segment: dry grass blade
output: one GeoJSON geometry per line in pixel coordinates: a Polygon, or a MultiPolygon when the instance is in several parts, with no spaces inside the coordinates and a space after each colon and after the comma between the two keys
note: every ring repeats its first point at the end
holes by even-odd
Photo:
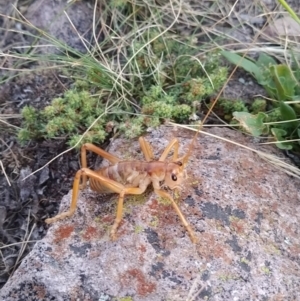
{"type": "Polygon", "coordinates": [[[21,118],[21,115],[19,114],[0,114],[0,123],[2,123],[9,127],[16,128],[14,129],[18,130],[21,128],[19,127],[14,125],[6,121],[7,119],[16,118],[21,118]]]}
{"type": "Polygon", "coordinates": [[[30,219],[30,211],[28,212],[27,225],[24,237],[24,239],[21,243],[22,245],[21,247],[16,261],[12,272],[11,275],[13,275],[21,260],[28,243],[31,241],[29,240],[36,226],[36,223],[34,223],[29,233],[28,229],[29,231],[30,219]]]}
{"type": "MultiPolygon", "coordinates": [[[[24,243],[24,241],[20,241],[22,242],[18,242],[6,245],[0,247],[0,250],[11,247],[19,245],[24,243]]],[[[39,240],[27,240],[29,241],[25,241],[28,243],[35,243],[39,240]]]]}
{"type": "Polygon", "coordinates": [[[200,273],[193,282],[193,283],[189,291],[188,296],[186,300],[187,301],[194,301],[205,288],[202,281],[201,280],[202,275],[200,273]],[[200,289],[199,287],[200,284],[200,289]]]}
{"type": "MultiPolygon", "coordinates": [[[[203,131],[199,131],[199,133],[230,143],[242,148],[249,150],[257,154],[262,158],[267,161],[274,166],[288,174],[295,177],[300,179],[300,172],[299,168],[296,167],[288,163],[287,163],[282,159],[274,155],[268,154],[261,151],[259,151],[244,145],[228,139],[203,131]]],[[[182,128],[197,132],[195,131],[199,130],[190,125],[183,125],[170,122],[171,125],[181,128],[182,128]]]]}
{"type": "Polygon", "coordinates": [[[0,165],[4,175],[7,181],[9,186],[11,186],[11,184],[8,177],[6,173],[3,165],[2,160],[0,160],[0,165]]]}

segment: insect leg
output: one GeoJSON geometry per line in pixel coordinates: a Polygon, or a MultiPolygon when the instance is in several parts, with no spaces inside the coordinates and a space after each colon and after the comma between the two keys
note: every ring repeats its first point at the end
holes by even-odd
{"type": "Polygon", "coordinates": [[[61,219],[72,216],[74,213],[77,205],[77,201],[79,188],[80,177],[87,176],[93,178],[100,182],[114,193],[119,193],[119,197],[117,209],[117,215],[114,223],[112,227],[110,235],[113,240],[117,239],[116,238],[116,232],[119,225],[122,219],[123,208],[124,196],[127,194],[142,194],[147,189],[147,184],[140,188],[127,187],[115,181],[105,177],[87,168],[83,168],[77,172],[73,184],[73,191],[71,203],[69,210],[65,212],[59,214],[54,217],[46,219],[45,222],[49,224],[61,219]]]}
{"type": "Polygon", "coordinates": [[[140,146],[143,153],[147,162],[148,162],[154,159],[154,156],[150,145],[144,137],[140,137],[139,140],[140,146]]]}
{"type": "MultiPolygon", "coordinates": [[[[85,143],[81,148],[81,160],[82,168],[87,168],[86,151],[88,150],[93,152],[100,156],[101,156],[106,159],[110,162],[114,164],[122,160],[114,156],[100,148],[90,143],[85,143]]],[[[86,187],[87,177],[84,173],[82,176],[82,183],[80,188],[84,188],[86,187]]]]}
{"type": "Polygon", "coordinates": [[[168,199],[171,201],[172,205],[179,217],[182,223],[188,232],[189,235],[192,242],[192,243],[196,243],[197,241],[196,237],[191,227],[185,218],[180,209],[174,200],[168,193],[164,191],[159,189],[155,189],[155,192],[160,196],[168,199]]]}
{"type": "Polygon", "coordinates": [[[138,195],[144,193],[145,189],[146,191],[147,186],[144,187],[146,188],[141,188],[125,187],[120,191],[117,209],[117,213],[116,218],[113,225],[111,229],[110,236],[112,240],[116,240],[116,233],[122,219],[123,209],[124,196],[127,194],[131,194],[138,195]]]}
{"type": "Polygon", "coordinates": [[[87,177],[94,178],[98,181],[102,182],[103,184],[104,185],[110,187],[108,188],[112,190],[112,192],[120,193],[124,187],[123,185],[116,182],[112,180],[102,176],[91,170],[87,168],[83,168],[79,170],[78,170],[76,174],[74,179],[73,186],[72,198],[69,210],[65,212],[59,214],[51,218],[46,219],[45,222],[49,224],[61,219],[72,216],[74,214],[77,204],[78,193],[79,189],[79,185],[81,177],[87,177]]]}
{"type": "Polygon", "coordinates": [[[172,148],[174,147],[173,160],[173,162],[177,161],[178,157],[178,155],[179,143],[177,138],[173,138],[167,146],[161,156],[160,155],[159,161],[165,161],[165,160],[167,157],[172,148]]]}

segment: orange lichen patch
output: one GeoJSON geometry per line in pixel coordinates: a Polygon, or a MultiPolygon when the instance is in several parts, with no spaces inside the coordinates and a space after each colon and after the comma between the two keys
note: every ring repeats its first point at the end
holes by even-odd
{"type": "Polygon", "coordinates": [[[237,219],[233,219],[230,221],[230,225],[231,229],[235,231],[236,233],[241,234],[245,232],[244,225],[245,227],[245,222],[243,220],[237,219]]]}
{"type": "MultiPolygon", "coordinates": [[[[171,204],[168,204],[168,200],[164,199],[160,200],[154,199],[148,206],[149,209],[147,211],[148,217],[153,217],[149,223],[150,226],[159,229],[159,235],[162,235],[163,237],[170,238],[170,228],[173,231],[181,231],[183,226],[176,212],[171,204]]],[[[186,213],[181,209],[185,209],[180,206],[179,202],[177,203],[188,220],[188,217],[191,212],[186,213]]]]}
{"type": "Polygon", "coordinates": [[[152,282],[147,280],[145,276],[142,272],[141,270],[134,268],[133,269],[129,269],[126,273],[122,275],[123,284],[127,286],[131,286],[134,284],[136,288],[137,294],[140,296],[145,296],[155,291],[156,289],[156,284],[152,282]]]}
{"type": "Polygon", "coordinates": [[[114,222],[115,216],[111,215],[107,215],[105,216],[100,220],[104,223],[109,223],[109,224],[114,222]]]}
{"type": "Polygon", "coordinates": [[[232,260],[227,255],[224,251],[228,249],[229,248],[225,245],[217,242],[213,234],[209,233],[202,233],[199,242],[199,250],[200,254],[208,260],[214,258],[212,259],[218,258],[223,259],[226,263],[230,264],[232,260]]]}
{"type": "Polygon", "coordinates": [[[157,199],[155,199],[149,204],[149,208],[152,210],[157,210],[158,204],[158,203],[157,199]]]}
{"type": "MultiPolygon", "coordinates": [[[[154,199],[149,206],[149,209],[151,209],[151,214],[157,216],[158,218],[163,217],[167,214],[168,215],[172,212],[176,213],[175,212],[172,205],[167,203],[159,202],[158,200],[154,199]]],[[[165,201],[168,202],[168,200],[165,201]]]]}
{"type": "Polygon", "coordinates": [[[82,236],[84,238],[82,239],[89,240],[90,240],[94,238],[97,238],[97,228],[95,227],[89,226],[85,231],[82,236]]]}
{"type": "Polygon", "coordinates": [[[268,196],[269,196],[267,191],[260,185],[256,183],[252,183],[251,186],[251,190],[257,197],[262,198],[268,198],[268,196]]]}
{"type": "Polygon", "coordinates": [[[44,300],[46,295],[46,291],[44,286],[38,285],[34,285],[33,287],[33,291],[36,293],[39,300],[44,300]]]}
{"type": "Polygon", "coordinates": [[[70,236],[74,230],[74,226],[72,225],[68,225],[70,226],[63,226],[56,230],[54,236],[55,236],[54,241],[56,243],[60,241],[69,237],[71,237],[70,236]]]}
{"type": "Polygon", "coordinates": [[[248,208],[249,207],[247,203],[246,202],[242,202],[238,204],[237,207],[241,210],[246,211],[248,208]]]}
{"type": "Polygon", "coordinates": [[[146,248],[145,245],[141,245],[138,247],[138,251],[139,250],[144,253],[146,252],[146,248]]]}
{"type": "Polygon", "coordinates": [[[278,202],[273,202],[270,207],[273,212],[277,212],[279,210],[278,207],[279,206],[278,202]]]}
{"type": "Polygon", "coordinates": [[[300,251],[300,245],[296,245],[298,244],[294,245],[290,247],[289,248],[288,250],[291,256],[297,258],[299,257],[300,251]]]}
{"type": "Polygon", "coordinates": [[[95,250],[90,251],[88,256],[90,260],[91,259],[98,258],[101,256],[101,251],[99,249],[95,249],[95,250]]]}
{"type": "Polygon", "coordinates": [[[145,260],[144,255],[145,251],[146,253],[146,247],[144,245],[140,245],[137,249],[140,251],[139,254],[139,261],[142,263],[144,263],[145,260]]]}

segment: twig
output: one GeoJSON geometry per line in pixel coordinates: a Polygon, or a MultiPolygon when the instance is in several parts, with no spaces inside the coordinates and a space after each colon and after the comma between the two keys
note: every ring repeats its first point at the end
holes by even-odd
{"type": "Polygon", "coordinates": [[[6,173],[3,165],[2,160],[0,160],[0,165],[5,177],[7,181],[9,186],[11,186],[11,184],[8,177],[6,173]]]}

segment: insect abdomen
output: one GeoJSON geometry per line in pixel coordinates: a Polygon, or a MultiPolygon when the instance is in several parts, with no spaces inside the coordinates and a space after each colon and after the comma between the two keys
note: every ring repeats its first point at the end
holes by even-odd
{"type": "MultiPolygon", "coordinates": [[[[151,177],[151,173],[154,168],[157,170],[157,167],[161,167],[164,169],[165,164],[162,162],[152,162],[130,161],[123,161],[117,163],[114,165],[99,169],[95,172],[107,178],[115,181],[121,184],[130,186],[131,187],[138,187],[141,181],[145,181],[145,179],[151,177]]],[[[93,178],[90,178],[90,185],[91,189],[100,193],[114,193],[110,189],[106,187],[103,183],[93,178]]]]}

